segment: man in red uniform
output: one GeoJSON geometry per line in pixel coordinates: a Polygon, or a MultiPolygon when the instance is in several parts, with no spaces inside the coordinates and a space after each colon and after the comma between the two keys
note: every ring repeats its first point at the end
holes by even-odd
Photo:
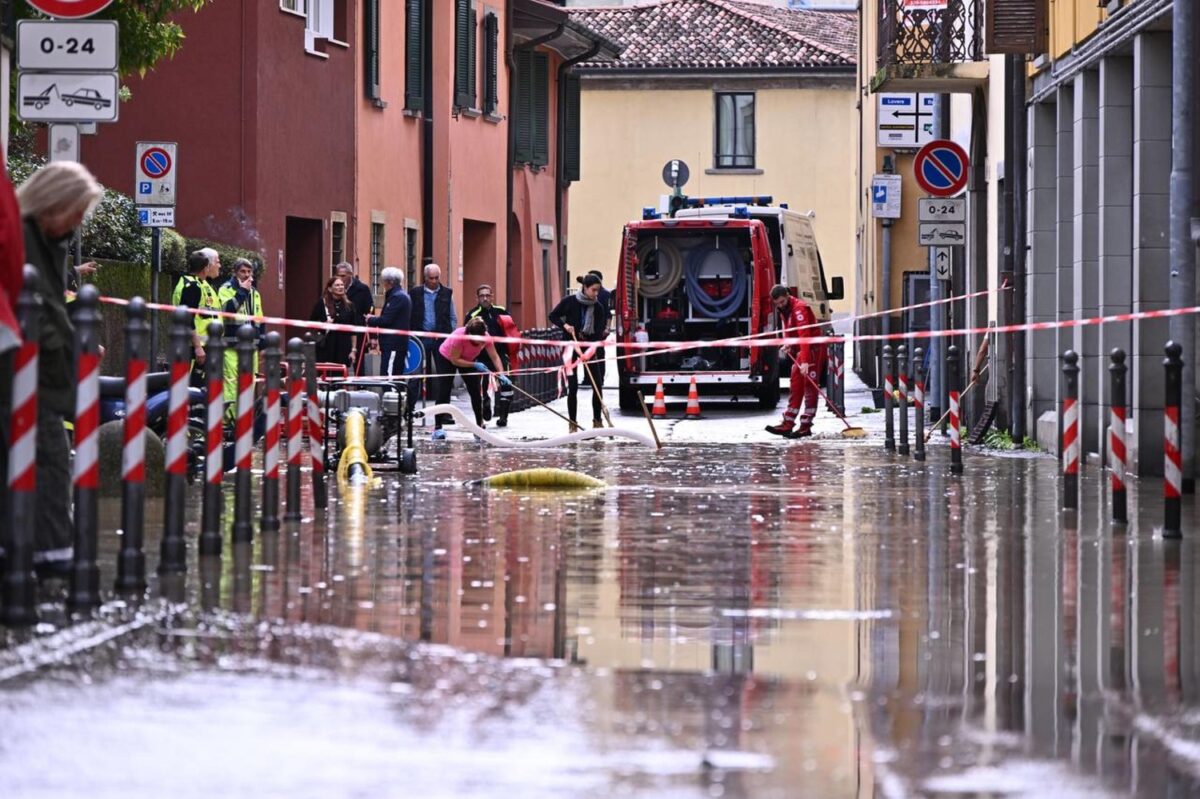
{"type": "MultiPolygon", "coordinates": [[[[782,356],[791,368],[789,400],[781,424],[768,426],[766,431],[789,438],[809,437],[818,402],[817,380],[823,365],[825,345],[802,343],[795,346],[786,347],[782,356]],[[803,403],[805,409],[797,427],[796,418],[803,403]]],[[[777,285],[771,289],[771,300],[780,315],[783,335],[788,338],[806,338],[821,335],[817,320],[809,305],[790,294],[785,286],[777,285]]]]}

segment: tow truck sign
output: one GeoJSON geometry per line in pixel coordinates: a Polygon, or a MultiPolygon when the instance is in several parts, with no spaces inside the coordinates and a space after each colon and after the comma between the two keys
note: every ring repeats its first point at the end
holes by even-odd
{"type": "Polygon", "coordinates": [[[114,72],[56,72],[24,71],[18,75],[18,113],[21,120],[41,122],[115,122],[118,117],[118,102],[119,80],[114,72]]]}

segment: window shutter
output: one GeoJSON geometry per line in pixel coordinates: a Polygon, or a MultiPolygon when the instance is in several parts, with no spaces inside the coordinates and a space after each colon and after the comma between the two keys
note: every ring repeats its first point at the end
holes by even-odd
{"type": "Polygon", "coordinates": [[[495,114],[498,108],[498,17],[493,13],[488,13],[484,19],[485,38],[484,111],[490,114],[495,114]]]}
{"type": "Polygon", "coordinates": [[[477,88],[478,61],[477,57],[478,47],[478,29],[479,25],[476,4],[476,0],[469,0],[469,7],[467,17],[468,40],[467,47],[468,54],[467,75],[467,90],[468,100],[467,107],[473,108],[477,107],[477,99],[478,95],[477,88]]]}
{"type": "Polygon", "coordinates": [[[459,108],[470,108],[469,85],[469,50],[470,28],[468,21],[468,15],[470,0],[455,0],[455,73],[454,82],[455,92],[454,107],[459,108]]]}
{"type": "Polygon", "coordinates": [[[1036,55],[1046,52],[1048,43],[1047,0],[988,0],[986,24],[986,49],[989,54],[1025,54],[1036,55]]]}
{"type": "Polygon", "coordinates": [[[518,50],[514,53],[516,68],[516,77],[514,111],[514,119],[510,120],[510,124],[515,125],[515,141],[514,160],[519,163],[527,163],[533,161],[532,132],[532,54],[527,50],[518,50]]]}
{"type": "Polygon", "coordinates": [[[365,88],[367,97],[373,100],[377,100],[381,97],[380,76],[380,0],[366,0],[364,4],[365,48],[364,56],[365,78],[365,88]]]}
{"type": "Polygon", "coordinates": [[[548,57],[541,53],[533,53],[532,108],[532,134],[533,140],[532,164],[543,165],[548,164],[548,117],[549,113],[548,102],[549,98],[548,57]]]}
{"type": "Polygon", "coordinates": [[[563,179],[568,182],[580,180],[581,172],[580,164],[581,160],[580,138],[581,128],[580,114],[581,110],[581,90],[580,78],[575,75],[569,75],[565,78],[563,91],[564,105],[563,122],[564,126],[563,139],[563,179]]]}
{"type": "Polygon", "coordinates": [[[424,110],[424,44],[423,37],[424,15],[424,0],[405,0],[406,6],[405,45],[405,110],[420,112],[424,110]]]}

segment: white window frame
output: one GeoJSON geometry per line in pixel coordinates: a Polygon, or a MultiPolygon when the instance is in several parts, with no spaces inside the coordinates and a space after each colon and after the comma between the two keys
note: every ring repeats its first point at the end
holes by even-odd
{"type": "Polygon", "coordinates": [[[308,0],[279,0],[279,6],[281,11],[300,16],[307,17],[307,4],[308,0]]]}

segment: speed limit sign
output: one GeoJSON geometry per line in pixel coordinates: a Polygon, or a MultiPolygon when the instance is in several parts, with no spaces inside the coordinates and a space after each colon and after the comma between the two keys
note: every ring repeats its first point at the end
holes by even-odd
{"type": "Polygon", "coordinates": [[[52,17],[71,19],[80,19],[94,15],[111,4],[113,0],[27,0],[28,4],[42,13],[52,17]]]}

